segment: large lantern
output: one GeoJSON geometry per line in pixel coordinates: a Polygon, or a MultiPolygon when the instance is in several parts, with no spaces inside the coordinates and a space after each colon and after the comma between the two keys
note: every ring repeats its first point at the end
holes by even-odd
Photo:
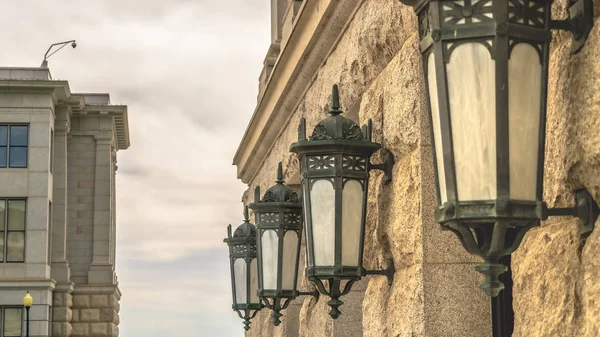
{"type": "Polygon", "coordinates": [[[574,33],[573,50],[578,51],[583,45],[593,24],[593,0],[577,0],[570,9],[571,18],[562,22],[550,19],[552,0],[463,0],[459,1],[401,0],[405,4],[413,6],[418,15],[420,43],[429,98],[438,200],[436,219],[442,227],[455,233],[468,251],[484,258],[485,262],[475,268],[487,277],[481,287],[488,295],[495,297],[504,287],[497,277],[507,269],[499,260],[517,249],[526,232],[548,216],[557,215],[575,215],[581,217],[585,225],[582,232],[589,232],[597,216],[597,206],[587,191],[577,191],[577,206],[569,209],[547,209],[542,200],[544,161],[548,57],[552,28],[568,29],[574,33]]]}
{"type": "Polygon", "coordinates": [[[302,176],[302,186],[307,248],[307,277],[316,284],[318,291],[332,298],[328,303],[331,307],[330,316],[335,319],[342,313],[337,308],[344,303],[338,298],[349,292],[353,284],[366,274],[378,274],[387,275],[390,283],[394,275],[393,261],[389,259],[389,269],[378,271],[367,271],[362,266],[369,173],[370,169],[377,168],[384,169],[386,180],[390,181],[393,157],[388,153],[386,163],[376,166],[370,164],[370,156],[380,148],[380,144],[371,141],[371,123],[362,129],[353,121],[341,116],[337,85],[333,89],[330,116],[318,123],[309,139],[306,139],[305,120],[302,118],[299,128],[299,141],[291,145],[290,151],[297,153],[300,161],[302,176]]]}
{"type": "Polygon", "coordinates": [[[229,246],[229,250],[233,303],[232,307],[244,321],[244,328],[246,331],[250,329],[250,321],[262,307],[257,294],[258,286],[257,254],[256,245],[256,231],[254,225],[249,222],[247,206],[244,211],[245,221],[235,231],[232,236],[232,228],[230,224],[228,227],[228,236],[224,241],[229,246]]]}
{"type": "Polygon", "coordinates": [[[254,211],[257,226],[258,270],[258,295],[266,307],[272,310],[273,324],[278,327],[282,315],[280,311],[285,309],[291,301],[299,295],[313,295],[318,296],[318,292],[314,293],[297,291],[297,280],[302,230],[302,206],[297,193],[284,184],[282,165],[280,162],[278,168],[276,185],[268,189],[261,201],[260,196],[260,189],[257,185],[255,192],[255,202],[248,206],[254,211]]]}

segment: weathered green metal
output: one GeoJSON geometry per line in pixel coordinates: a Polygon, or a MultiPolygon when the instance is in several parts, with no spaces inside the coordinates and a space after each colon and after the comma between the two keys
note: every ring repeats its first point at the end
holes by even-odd
{"type": "Polygon", "coordinates": [[[302,294],[313,294],[297,292],[297,279],[302,232],[302,205],[298,195],[293,189],[284,184],[282,162],[278,166],[276,184],[267,190],[261,200],[259,186],[255,190],[255,202],[248,206],[254,211],[257,230],[258,274],[259,278],[258,295],[266,307],[272,310],[273,325],[280,325],[281,311],[285,309],[293,299],[302,294]],[[264,274],[265,265],[263,247],[261,237],[268,231],[275,231],[278,239],[276,275],[277,281],[276,289],[265,289],[264,274]],[[284,254],[284,238],[290,231],[295,232],[297,237],[294,255],[295,257],[293,281],[293,286],[289,288],[284,287],[282,282],[284,269],[282,258],[284,254]]]}
{"type": "Polygon", "coordinates": [[[257,258],[256,243],[256,230],[254,225],[250,223],[248,215],[248,208],[244,207],[244,221],[241,225],[237,227],[232,236],[232,226],[228,225],[228,236],[223,241],[228,245],[229,249],[231,279],[233,302],[232,309],[237,312],[240,318],[244,320],[244,328],[247,332],[250,328],[251,321],[263,307],[259,300],[253,303],[251,293],[252,289],[251,284],[251,272],[252,260],[257,258]],[[236,288],[234,263],[236,259],[243,259],[246,264],[246,291],[245,296],[246,300],[242,303],[238,303],[236,288]]]}
{"type": "Polygon", "coordinates": [[[349,292],[353,284],[365,275],[380,274],[393,278],[393,266],[390,262],[391,269],[382,272],[365,270],[362,265],[364,245],[364,235],[366,216],[366,203],[368,192],[369,171],[373,169],[385,170],[384,182],[390,181],[392,177],[393,157],[390,152],[386,157],[386,162],[379,165],[370,164],[370,156],[382,147],[379,143],[372,142],[372,122],[361,129],[354,121],[341,116],[338,87],[334,84],[332,92],[330,115],[316,125],[310,137],[306,138],[306,121],[302,117],[299,127],[299,140],[291,145],[290,150],[298,155],[300,161],[307,245],[307,261],[306,276],[316,285],[319,292],[330,297],[329,305],[332,309],[329,313],[332,318],[337,318],[341,313],[338,308],[343,302],[338,299],[349,292]],[[326,180],[333,184],[335,196],[334,265],[319,265],[315,264],[313,224],[311,214],[311,199],[310,192],[314,183],[320,180],[326,180]],[[357,181],[362,186],[363,200],[357,266],[343,265],[342,260],[342,193],[344,184],[350,180],[357,181]],[[341,289],[342,281],[347,281],[343,289],[341,289]]]}
{"type": "MultiPolygon", "coordinates": [[[[412,6],[418,15],[420,47],[424,63],[433,55],[440,130],[437,136],[430,120],[432,139],[440,138],[443,162],[439,164],[444,170],[445,198],[447,202],[438,204],[435,214],[436,221],[441,224],[442,229],[449,230],[456,234],[467,251],[485,258],[483,263],[475,269],[487,277],[481,287],[485,293],[493,297],[497,296],[504,287],[497,277],[507,268],[500,262],[503,257],[511,254],[516,250],[527,231],[549,216],[558,215],[574,215],[582,219],[582,234],[590,233],[598,213],[598,207],[587,191],[577,192],[577,205],[573,208],[554,210],[548,209],[542,200],[544,163],[547,84],[551,29],[565,29],[573,34],[573,53],[579,52],[593,27],[593,0],[582,0],[570,1],[570,18],[563,20],[551,20],[552,1],[536,0],[507,1],[503,0],[399,0],[404,4],[412,6]],[[495,79],[496,153],[491,154],[497,158],[497,198],[493,200],[460,200],[458,196],[450,112],[449,92],[446,66],[453,51],[459,46],[466,43],[479,43],[487,48],[494,62],[495,79]],[[542,72],[537,173],[537,185],[535,201],[513,200],[510,196],[508,70],[508,64],[513,47],[521,42],[532,46],[539,54],[542,72]]],[[[441,201],[437,157],[434,146],[435,177],[439,200],[441,201]]],[[[428,78],[428,67],[424,66],[425,78],[428,78]]]]}

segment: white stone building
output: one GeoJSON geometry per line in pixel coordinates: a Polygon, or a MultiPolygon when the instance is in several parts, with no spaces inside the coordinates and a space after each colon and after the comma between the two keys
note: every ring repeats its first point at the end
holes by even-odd
{"type": "Polygon", "coordinates": [[[118,317],[120,293],[115,272],[115,191],[116,153],[129,147],[127,106],[111,105],[108,94],[73,94],[67,81],[53,80],[48,68],[0,68],[0,337],[25,336],[25,311],[22,306],[23,295],[29,290],[35,300],[30,312],[30,336],[118,336],[118,317]]]}

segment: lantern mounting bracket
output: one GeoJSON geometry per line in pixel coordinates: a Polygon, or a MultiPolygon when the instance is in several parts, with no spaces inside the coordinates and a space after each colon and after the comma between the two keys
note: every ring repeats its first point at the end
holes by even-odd
{"type": "Polygon", "coordinates": [[[384,162],[380,164],[374,164],[370,163],[369,166],[369,170],[380,170],[384,172],[383,183],[388,183],[392,180],[393,174],[393,167],[395,163],[395,161],[394,157],[392,153],[388,151],[383,157],[384,157],[384,162]]]}
{"type": "Polygon", "coordinates": [[[318,302],[320,295],[319,291],[315,290],[310,292],[306,292],[298,291],[297,294],[299,296],[313,296],[318,302]]]}
{"type": "Polygon", "coordinates": [[[546,210],[544,219],[551,216],[569,216],[578,217],[582,222],[580,229],[580,235],[583,239],[589,236],[594,229],[596,221],[600,214],[600,207],[597,205],[589,191],[585,189],[579,189],[575,191],[576,195],[576,202],[574,207],[564,208],[547,208],[546,210]]]}
{"type": "Polygon", "coordinates": [[[387,258],[388,266],[386,269],[380,270],[366,270],[365,268],[364,275],[385,275],[388,281],[388,285],[392,285],[394,279],[395,269],[394,262],[392,258],[388,259],[387,258]]]}
{"type": "Polygon", "coordinates": [[[569,10],[569,18],[562,20],[550,20],[549,27],[553,29],[565,30],[571,32],[573,36],[572,49],[572,53],[575,54],[581,50],[585,43],[594,25],[594,9],[593,0],[571,0],[569,10]]]}

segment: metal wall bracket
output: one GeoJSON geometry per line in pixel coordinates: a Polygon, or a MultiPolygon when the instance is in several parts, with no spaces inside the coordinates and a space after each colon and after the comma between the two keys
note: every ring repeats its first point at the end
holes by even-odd
{"type": "Polygon", "coordinates": [[[381,164],[371,164],[370,162],[369,169],[371,170],[375,169],[376,170],[380,170],[384,172],[383,183],[388,183],[392,180],[393,174],[393,167],[395,163],[395,161],[394,157],[392,153],[388,151],[384,156],[384,162],[381,164]]]}
{"type": "Polygon", "coordinates": [[[297,294],[299,296],[313,296],[316,300],[317,301],[319,300],[320,294],[318,290],[315,290],[311,292],[304,292],[298,291],[297,294]]]}
{"type": "Polygon", "coordinates": [[[386,276],[388,281],[388,285],[392,285],[394,279],[395,269],[394,263],[393,259],[389,258],[391,259],[387,259],[388,263],[388,267],[386,269],[380,270],[365,270],[364,275],[381,275],[386,276]]]}
{"type": "Polygon", "coordinates": [[[569,18],[564,20],[550,20],[549,27],[553,29],[565,30],[571,32],[573,36],[572,49],[572,53],[575,54],[581,50],[585,43],[594,25],[594,11],[593,0],[571,0],[569,10],[569,18]]]}
{"type": "Polygon", "coordinates": [[[575,191],[576,193],[576,204],[574,207],[566,208],[547,208],[545,214],[545,218],[552,216],[569,216],[578,217],[582,223],[580,227],[580,235],[583,239],[589,236],[594,229],[596,220],[597,220],[600,214],[600,207],[597,205],[589,191],[585,189],[579,189],[575,191]]]}

